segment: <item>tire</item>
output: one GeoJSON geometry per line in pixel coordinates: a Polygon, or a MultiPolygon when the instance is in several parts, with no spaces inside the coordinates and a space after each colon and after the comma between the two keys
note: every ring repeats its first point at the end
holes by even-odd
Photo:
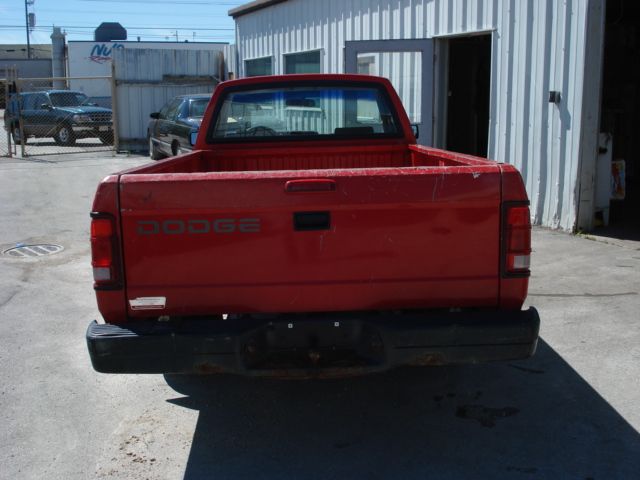
{"type": "MultiPolygon", "coordinates": [[[[20,124],[14,124],[12,127],[11,131],[12,139],[15,145],[21,145],[22,143],[22,138],[21,131],[19,125],[20,124]]],[[[24,139],[25,145],[27,141],[27,136],[24,139]]]]}
{"type": "Polygon", "coordinates": [[[53,138],[56,144],[66,146],[74,145],[76,139],[73,131],[70,126],[66,125],[61,125],[56,133],[53,138]]]}
{"type": "Polygon", "coordinates": [[[152,160],[158,160],[163,158],[163,156],[159,153],[154,144],[151,136],[149,136],[149,155],[152,160]]]}

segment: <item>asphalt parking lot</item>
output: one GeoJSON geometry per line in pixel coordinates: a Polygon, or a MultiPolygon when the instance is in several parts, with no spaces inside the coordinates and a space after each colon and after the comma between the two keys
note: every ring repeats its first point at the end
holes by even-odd
{"type": "Polygon", "coordinates": [[[539,229],[534,230],[533,274],[528,302],[539,309],[542,321],[541,340],[536,356],[528,361],[476,366],[405,369],[354,379],[314,381],[284,381],[223,376],[112,376],[93,372],[83,339],[88,322],[98,316],[93,293],[89,257],[89,213],[96,185],[106,174],[148,162],[146,158],[98,153],[23,159],[0,159],[0,251],[19,244],[46,243],[62,245],[64,250],[54,255],[23,259],[0,255],[0,479],[5,479],[348,478],[632,479],[640,477],[640,242],[602,240],[539,229]]]}

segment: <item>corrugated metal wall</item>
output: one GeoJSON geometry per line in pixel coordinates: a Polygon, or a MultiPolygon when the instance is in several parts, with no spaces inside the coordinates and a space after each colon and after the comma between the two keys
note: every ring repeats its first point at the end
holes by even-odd
{"type": "Polygon", "coordinates": [[[19,78],[47,78],[52,76],[52,61],[49,59],[33,59],[29,60],[25,59],[20,59],[12,60],[2,59],[0,62],[0,78],[5,78],[8,70],[16,69],[19,78]]]}
{"type": "Polygon", "coordinates": [[[201,93],[211,93],[224,71],[223,53],[219,51],[190,50],[115,49],[113,53],[114,78],[116,87],[115,99],[112,103],[114,109],[115,123],[118,133],[118,148],[122,150],[137,150],[147,148],[147,129],[150,113],[158,111],[168,100],[177,95],[201,93]]]}
{"type": "MultiPolygon", "coordinates": [[[[276,74],[283,72],[283,54],[321,48],[322,71],[327,73],[344,72],[344,41],[357,40],[436,38],[483,32],[492,32],[492,51],[489,141],[489,156],[496,160],[514,164],[522,171],[531,200],[533,221],[537,224],[568,229],[575,228],[579,193],[578,177],[581,152],[584,95],[599,95],[596,84],[592,92],[583,92],[585,61],[592,53],[585,50],[589,0],[323,0],[291,0],[236,18],[239,72],[243,74],[244,60],[272,55],[276,74]],[[548,103],[549,90],[561,91],[562,101],[558,104],[548,103]]],[[[599,55],[588,60],[602,61],[599,55]]]]}
{"type": "Polygon", "coordinates": [[[230,45],[225,45],[223,52],[224,53],[225,71],[225,80],[229,78],[230,73],[237,77],[238,72],[237,61],[237,53],[235,43],[230,45]]]}

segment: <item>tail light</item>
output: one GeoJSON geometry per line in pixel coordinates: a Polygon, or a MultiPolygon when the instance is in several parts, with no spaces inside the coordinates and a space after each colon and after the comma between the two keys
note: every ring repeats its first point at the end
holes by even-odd
{"type": "Polygon", "coordinates": [[[504,205],[503,214],[503,276],[530,276],[531,232],[530,212],[527,204],[508,202],[504,205]]]}
{"type": "Polygon", "coordinates": [[[95,288],[120,288],[119,259],[117,244],[117,238],[114,218],[110,214],[92,213],[91,230],[91,239],[92,261],[94,284],[95,288]]]}

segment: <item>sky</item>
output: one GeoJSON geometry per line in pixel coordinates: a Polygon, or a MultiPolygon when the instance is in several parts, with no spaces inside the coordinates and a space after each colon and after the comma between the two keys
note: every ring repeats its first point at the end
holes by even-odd
{"type": "MultiPolygon", "coordinates": [[[[94,30],[103,22],[118,22],[127,30],[128,36],[127,40],[134,41],[139,37],[144,41],[181,41],[234,42],[234,21],[227,15],[230,9],[249,2],[249,0],[87,0],[27,0],[29,13],[35,13],[36,27],[30,32],[30,41],[34,44],[51,44],[52,26],[61,27],[67,34],[66,40],[93,40],[94,30]]],[[[25,0],[0,0],[0,44],[26,44],[25,0]]]]}

